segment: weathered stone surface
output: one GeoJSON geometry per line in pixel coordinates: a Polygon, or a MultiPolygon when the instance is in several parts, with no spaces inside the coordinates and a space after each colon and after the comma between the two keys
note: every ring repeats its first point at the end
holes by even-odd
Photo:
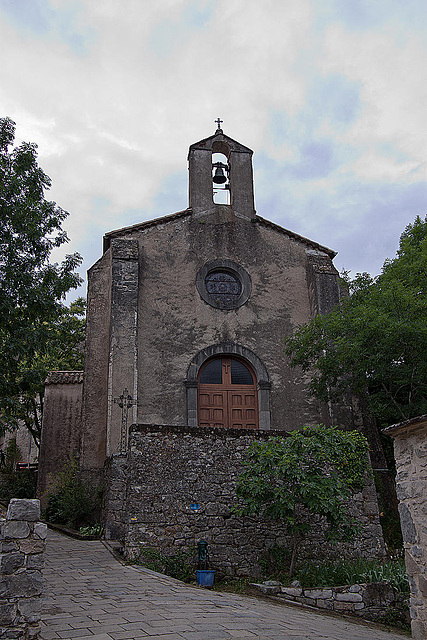
{"type": "Polygon", "coordinates": [[[48,529],[46,524],[39,522],[37,522],[34,526],[34,536],[39,538],[45,540],[47,536],[47,531],[48,529]]]}
{"type": "Polygon", "coordinates": [[[427,582],[426,578],[422,575],[420,575],[418,579],[418,583],[421,594],[425,597],[427,597],[427,582]]]}
{"type": "Polygon", "coordinates": [[[20,499],[12,498],[9,504],[7,512],[7,520],[24,520],[34,522],[40,520],[40,501],[37,499],[20,499]]]}
{"type": "Polygon", "coordinates": [[[31,571],[33,572],[23,571],[25,572],[5,576],[4,580],[5,584],[5,589],[0,594],[3,598],[7,593],[7,596],[12,598],[21,597],[28,597],[40,595],[42,593],[43,583],[42,576],[40,571],[31,571]]]}
{"type": "Polygon", "coordinates": [[[399,505],[399,511],[401,523],[402,531],[403,538],[406,543],[413,543],[417,541],[416,532],[415,526],[410,512],[408,508],[405,504],[401,503],[399,505]]]}
{"type": "Polygon", "coordinates": [[[354,609],[354,605],[352,602],[344,601],[337,601],[335,602],[334,603],[334,610],[339,611],[353,611],[354,609]]]}
{"type": "Polygon", "coordinates": [[[41,626],[38,624],[34,624],[27,628],[27,632],[28,640],[35,640],[39,638],[39,635],[41,631],[41,626]]]}
{"type": "Polygon", "coordinates": [[[307,597],[314,599],[321,598],[319,599],[324,599],[331,598],[332,596],[332,592],[331,590],[325,591],[321,589],[305,589],[303,594],[307,597]]]}
{"type": "Polygon", "coordinates": [[[45,541],[38,539],[27,539],[18,541],[20,551],[26,554],[35,554],[43,552],[45,548],[45,541]]]}
{"type": "Polygon", "coordinates": [[[12,520],[4,523],[1,528],[1,533],[3,538],[11,538],[20,539],[27,538],[30,533],[30,529],[28,523],[24,521],[16,520],[12,520]]]}
{"type": "Polygon", "coordinates": [[[0,604],[0,625],[11,625],[15,619],[16,613],[16,604],[11,602],[12,603],[4,603],[0,604]]]}
{"type": "Polygon", "coordinates": [[[378,583],[369,583],[367,584],[363,594],[363,601],[366,606],[385,606],[395,601],[395,594],[391,584],[384,582],[380,582],[378,583]]]}
{"type": "Polygon", "coordinates": [[[301,588],[289,587],[283,587],[282,585],[281,589],[282,593],[293,597],[301,596],[302,594],[302,590],[301,588]]]}
{"type": "Polygon", "coordinates": [[[427,637],[427,533],[425,525],[427,510],[426,500],[427,494],[427,471],[426,462],[427,440],[427,416],[421,416],[392,427],[387,430],[394,438],[394,444],[396,463],[398,469],[397,484],[397,491],[400,502],[399,507],[405,550],[405,560],[411,591],[411,615],[412,637],[421,640],[427,637]]]}
{"type": "Polygon", "coordinates": [[[44,565],[44,554],[40,553],[39,553],[31,555],[27,555],[26,566],[26,568],[31,570],[34,569],[40,570],[43,569],[44,565]]]}
{"type": "Polygon", "coordinates": [[[358,593],[352,593],[348,592],[346,593],[337,593],[335,596],[336,600],[342,602],[349,602],[353,603],[362,601],[362,596],[358,593]]]}
{"type": "Polygon", "coordinates": [[[411,575],[414,576],[422,572],[422,567],[417,563],[408,550],[406,550],[405,553],[405,563],[407,572],[411,575]]]}
{"type": "Polygon", "coordinates": [[[41,615],[41,599],[37,597],[33,598],[29,597],[24,599],[20,599],[18,602],[18,610],[22,617],[23,616],[25,622],[30,623],[36,623],[40,621],[41,615]]]}
{"type": "Polygon", "coordinates": [[[6,554],[1,554],[0,561],[0,570],[2,574],[9,574],[13,573],[17,569],[23,566],[25,561],[25,555],[22,553],[14,551],[6,554]]]}
{"type": "Polygon", "coordinates": [[[412,620],[411,625],[412,636],[412,640],[425,640],[427,637],[427,624],[419,620],[412,620]]]}

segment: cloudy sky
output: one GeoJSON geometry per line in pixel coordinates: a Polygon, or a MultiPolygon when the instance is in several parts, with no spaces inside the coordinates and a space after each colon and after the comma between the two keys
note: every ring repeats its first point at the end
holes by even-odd
{"type": "Polygon", "coordinates": [[[189,145],[214,133],[218,115],[224,121],[223,132],[254,150],[256,207],[258,214],[337,251],[336,266],[353,272],[378,273],[385,258],[395,255],[400,233],[417,216],[427,214],[426,159],[427,58],[426,53],[427,1],[421,0],[0,0],[0,116],[10,116],[17,124],[17,142],[24,140],[39,144],[39,161],[54,183],[47,196],[70,213],[64,225],[71,240],[63,253],[78,251],[84,256],[83,273],[101,254],[104,232],[177,211],[187,207],[187,154],[189,145]]]}

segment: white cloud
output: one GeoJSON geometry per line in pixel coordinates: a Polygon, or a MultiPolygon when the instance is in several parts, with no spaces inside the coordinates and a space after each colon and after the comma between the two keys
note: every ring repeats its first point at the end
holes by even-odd
{"type": "Polygon", "coordinates": [[[357,235],[361,246],[348,254],[358,263],[353,270],[376,270],[384,258],[384,246],[395,249],[400,230],[418,214],[424,192],[415,185],[423,179],[425,147],[425,40],[422,31],[422,2],[397,3],[393,0],[343,4],[334,0],[165,0],[155,3],[146,0],[104,1],[24,0],[19,4],[31,10],[11,13],[13,4],[0,1],[0,40],[6,53],[0,67],[0,115],[9,115],[17,121],[17,138],[39,143],[40,164],[53,180],[50,197],[72,213],[65,223],[73,242],[66,249],[85,252],[85,269],[99,257],[103,232],[186,207],[186,157],[189,144],[213,133],[218,115],[224,120],[223,131],[255,150],[256,186],[259,213],[345,253],[357,235]],[[381,218],[374,218],[379,231],[355,232],[364,226],[374,200],[379,211],[392,207],[392,197],[404,212],[381,232],[381,243],[368,249],[367,237],[380,236],[381,218]]]}

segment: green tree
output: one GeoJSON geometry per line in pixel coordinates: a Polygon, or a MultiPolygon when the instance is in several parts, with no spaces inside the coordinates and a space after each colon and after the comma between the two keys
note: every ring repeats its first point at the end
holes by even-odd
{"type": "Polygon", "coordinates": [[[367,465],[367,442],[363,435],[355,431],[344,432],[336,428],[320,425],[291,432],[287,438],[273,437],[264,442],[256,442],[249,448],[242,473],[238,478],[236,493],[244,504],[235,509],[240,515],[258,515],[283,522],[292,539],[292,552],[289,575],[293,575],[298,546],[309,533],[317,517],[322,516],[327,524],[326,537],[330,539],[351,540],[360,528],[350,513],[349,499],[353,490],[363,487],[367,465]]]}
{"type": "Polygon", "coordinates": [[[286,352],[291,358],[292,365],[300,367],[311,375],[311,390],[323,401],[339,400],[350,392],[367,397],[371,411],[381,427],[427,412],[427,324],[425,320],[427,312],[427,221],[417,217],[413,224],[408,225],[400,239],[400,245],[396,258],[385,261],[381,274],[376,279],[365,273],[357,275],[354,280],[348,281],[350,296],[343,299],[337,308],[325,316],[317,316],[308,324],[299,328],[286,342],[286,352]]]}
{"type": "Polygon", "coordinates": [[[49,322],[44,322],[44,342],[29,360],[23,359],[21,365],[16,374],[16,383],[19,393],[3,406],[0,421],[3,429],[14,430],[20,425],[24,424],[31,434],[36,445],[39,446],[40,442],[44,400],[44,383],[49,371],[56,370],[81,370],[83,366],[85,330],[85,316],[86,302],[83,298],[79,298],[68,307],[62,304],[58,307],[56,317],[49,322]]]}
{"type": "MultiPolygon", "coordinates": [[[[10,428],[16,425],[22,406],[22,400],[26,397],[40,370],[40,363],[48,352],[55,326],[64,322],[65,307],[62,301],[68,291],[81,284],[81,279],[75,270],[82,260],[78,253],[67,255],[61,264],[49,262],[51,251],[69,240],[60,226],[68,214],[53,202],[46,200],[45,195],[51,184],[50,179],[37,164],[37,146],[26,142],[14,148],[15,123],[7,117],[0,121],[0,420],[3,428],[10,428]]],[[[39,432],[36,418],[27,424],[37,443],[39,432]]]]}

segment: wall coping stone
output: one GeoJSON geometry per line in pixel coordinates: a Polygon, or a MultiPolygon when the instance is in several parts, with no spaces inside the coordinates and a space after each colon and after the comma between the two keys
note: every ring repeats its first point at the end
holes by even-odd
{"type": "Polygon", "coordinates": [[[250,436],[256,439],[266,440],[272,437],[288,437],[289,433],[284,430],[263,430],[245,429],[210,427],[196,427],[185,425],[169,425],[147,424],[132,424],[130,428],[130,434],[146,434],[151,432],[156,433],[161,433],[175,435],[195,435],[208,437],[225,438],[239,438],[243,436],[250,436]]]}
{"type": "Polygon", "coordinates": [[[409,594],[406,598],[401,594],[397,594],[389,582],[385,581],[377,583],[363,583],[352,585],[344,585],[333,587],[309,588],[305,589],[294,586],[279,586],[267,583],[250,583],[267,596],[273,596],[288,601],[310,606],[354,615],[375,621],[384,613],[388,612],[391,607],[397,607],[409,599],[409,594]],[[384,597],[377,598],[382,593],[384,597]]]}
{"type": "Polygon", "coordinates": [[[12,498],[9,503],[6,516],[7,520],[24,520],[34,522],[40,520],[40,501],[37,499],[29,499],[21,500],[23,499],[12,498]]]}

